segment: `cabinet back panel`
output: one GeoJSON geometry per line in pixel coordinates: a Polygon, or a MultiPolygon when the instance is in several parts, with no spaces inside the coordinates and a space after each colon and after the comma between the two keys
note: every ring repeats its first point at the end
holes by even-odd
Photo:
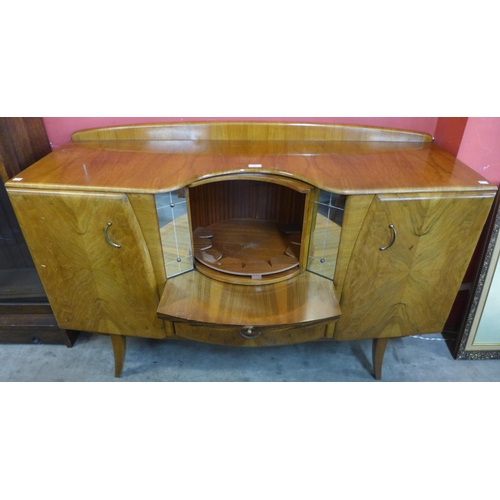
{"type": "Polygon", "coordinates": [[[302,225],[304,214],[305,195],[283,186],[276,184],[258,181],[242,180],[232,180],[205,184],[190,189],[190,206],[193,230],[199,227],[206,227],[217,222],[234,219],[254,219],[276,221],[285,224],[295,224],[302,225]]]}

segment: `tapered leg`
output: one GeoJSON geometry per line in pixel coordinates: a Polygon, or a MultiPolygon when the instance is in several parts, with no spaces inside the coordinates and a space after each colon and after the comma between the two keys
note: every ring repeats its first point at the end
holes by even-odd
{"type": "Polygon", "coordinates": [[[382,376],[382,366],[384,355],[389,338],[382,338],[378,339],[373,339],[372,348],[372,356],[374,372],[374,378],[377,380],[381,380],[382,376]]]}
{"type": "Polygon", "coordinates": [[[121,335],[110,335],[112,343],[114,353],[115,367],[115,377],[120,377],[123,369],[125,356],[126,346],[126,337],[121,335]]]}

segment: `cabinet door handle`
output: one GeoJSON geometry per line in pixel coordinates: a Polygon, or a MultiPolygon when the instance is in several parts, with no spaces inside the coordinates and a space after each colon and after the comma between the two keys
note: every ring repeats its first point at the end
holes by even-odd
{"type": "Polygon", "coordinates": [[[249,327],[244,330],[240,330],[239,333],[240,335],[246,339],[254,339],[258,337],[262,334],[262,331],[258,332],[257,333],[252,335],[253,331],[253,327],[249,327]]]}
{"type": "Polygon", "coordinates": [[[117,248],[121,248],[121,245],[113,242],[110,238],[108,234],[109,227],[112,225],[112,222],[108,222],[105,228],[104,229],[104,235],[107,242],[108,243],[112,246],[117,248]]]}
{"type": "Polygon", "coordinates": [[[383,251],[388,249],[393,246],[396,240],[397,236],[397,234],[395,228],[393,224],[390,224],[388,227],[392,230],[393,234],[392,235],[392,240],[388,245],[384,247],[380,247],[380,251],[383,251]]]}

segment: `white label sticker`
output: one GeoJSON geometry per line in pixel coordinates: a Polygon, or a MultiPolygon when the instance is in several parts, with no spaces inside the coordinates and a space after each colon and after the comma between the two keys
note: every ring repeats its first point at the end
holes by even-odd
{"type": "Polygon", "coordinates": [[[488,181],[478,181],[479,184],[489,184],[488,181]]]}
{"type": "Polygon", "coordinates": [[[251,168],[262,168],[262,164],[248,164],[248,167],[251,168]]]}
{"type": "Polygon", "coordinates": [[[17,177],[15,178],[13,178],[12,181],[18,182],[23,180],[23,178],[17,177]]]}

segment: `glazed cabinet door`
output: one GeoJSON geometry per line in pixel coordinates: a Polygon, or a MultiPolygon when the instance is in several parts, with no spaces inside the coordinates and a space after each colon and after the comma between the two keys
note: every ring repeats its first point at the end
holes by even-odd
{"type": "Polygon", "coordinates": [[[59,325],[62,328],[103,333],[158,338],[165,337],[165,329],[162,321],[156,318],[156,310],[159,299],[156,279],[149,252],[130,201],[125,194],[111,194],[28,191],[10,192],[11,199],[31,253],[59,325]]]}
{"type": "Polygon", "coordinates": [[[347,271],[340,303],[343,314],[336,326],[334,337],[339,340],[394,337],[417,334],[441,332],[453,303],[474,250],[493,198],[487,193],[465,193],[433,194],[409,195],[382,195],[374,196],[356,241],[347,271]]]}

